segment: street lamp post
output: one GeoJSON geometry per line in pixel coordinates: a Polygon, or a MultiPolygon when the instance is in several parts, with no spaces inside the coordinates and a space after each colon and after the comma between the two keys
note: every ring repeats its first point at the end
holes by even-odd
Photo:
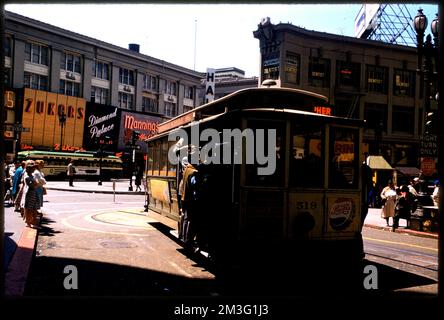
{"type": "MultiPolygon", "coordinates": [[[[438,296],[440,300],[444,299],[443,285],[444,277],[444,268],[444,237],[444,194],[442,185],[444,181],[444,129],[441,122],[444,120],[443,113],[439,106],[439,91],[434,97],[438,106],[437,111],[430,110],[431,92],[431,85],[433,77],[437,77],[441,71],[442,65],[439,64],[440,50],[442,55],[442,49],[439,45],[438,37],[442,37],[442,33],[439,35],[439,18],[438,13],[430,26],[434,38],[433,43],[430,34],[426,36],[426,43],[423,42],[424,33],[428,22],[426,17],[420,8],[413,21],[414,27],[417,34],[418,64],[418,71],[423,81],[424,89],[424,104],[426,120],[424,133],[428,134],[432,133],[437,134],[438,146],[438,177],[440,185],[438,212],[438,232],[439,236],[438,241],[438,296]],[[433,72],[432,58],[434,60],[436,72],[433,72]],[[423,56],[425,57],[423,64],[423,56]]],[[[442,16],[442,6],[439,6],[440,14],[442,16]]]]}
{"type": "Polygon", "coordinates": [[[66,121],[66,115],[62,110],[59,114],[59,121],[61,128],[61,132],[60,147],[60,151],[62,151],[63,145],[63,134],[64,128],[66,121]]]}
{"type": "Polygon", "coordinates": [[[421,78],[421,89],[424,93],[424,133],[429,134],[436,133],[434,129],[439,122],[435,119],[437,113],[431,110],[431,101],[433,98],[431,92],[431,88],[433,84],[433,80],[437,77],[438,72],[434,72],[434,68],[438,71],[439,54],[438,52],[439,48],[438,34],[439,18],[437,14],[431,25],[431,30],[434,37],[433,44],[432,42],[432,38],[430,34],[427,35],[424,43],[424,36],[428,21],[427,17],[423,14],[423,10],[419,9],[417,14],[413,20],[413,24],[417,35],[417,42],[418,60],[417,71],[421,78]]]}

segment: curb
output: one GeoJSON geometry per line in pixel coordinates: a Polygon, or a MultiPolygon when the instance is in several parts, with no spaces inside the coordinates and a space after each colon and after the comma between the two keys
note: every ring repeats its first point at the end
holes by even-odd
{"type": "Polygon", "coordinates": [[[76,192],[93,193],[112,194],[116,193],[114,194],[134,195],[143,195],[146,193],[145,192],[125,191],[114,191],[102,190],[82,189],[71,189],[55,187],[46,187],[47,190],[65,191],[70,192],[76,192]]]}
{"type": "MultiPolygon", "coordinates": [[[[397,233],[401,233],[408,234],[416,236],[434,239],[438,239],[438,234],[436,233],[431,233],[406,229],[400,229],[398,228],[394,231],[397,233]]],[[[392,227],[374,225],[370,224],[364,224],[365,227],[382,230],[388,231],[392,231],[392,227]]]]}
{"type": "Polygon", "coordinates": [[[14,253],[5,275],[5,296],[23,296],[24,294],[26,284],[32,259],[34,254],[38,233],[36,229],[32,229],[25,227],[17,244],[17,247],[14,253]]]}

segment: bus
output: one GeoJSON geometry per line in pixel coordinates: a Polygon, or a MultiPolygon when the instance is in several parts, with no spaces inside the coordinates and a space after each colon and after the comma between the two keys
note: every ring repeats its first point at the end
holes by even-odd
{"type": "MultiPolygon", "coordinates": [[[[274,263],[280,259],[284,267],[290,262],[289,256],[298,257],[296,252],[307,254],[312,258],[330,258],[329,261],[348,261],[345,266],[358,265],[363,258],[362,237],[361,231],[364,216],[361,216],[362,192],[361,166],[363,162],[362,147],[364,120],[337,117],[332,115],[332,107],[325,96],[303,90],[263,86],[238,91],[184,113],[158,125],[158,134],[148,139],[147,170],[147,201],[149,210],[180,223],[181,219],[178,189],[181,177],[181,160],[186,149],[185,159],[190,163],[195,153],[201,153],[195,166],[205,182],[201,197],[202,210],[198,218],[197,236],[206,241],[206,248],[218,261],[256,261],[255,269],[266,261],[274,263]]],[[[300,265],[306,264],[311,259],[304,259],[300,265]]],[[[318,263],[317,268],[324,268],[324,264],[318,263]]]]}
{"type": "MultiPolygon", "coordinates": [[[[70,159],[73,159],[76,170],[76,176],[88,178],[97,177],[99,176],[100,162],[100,157],[96,156],[94,152],[66,152],[50,151],[28,150],[28,151],[19,151],[17,158],[19,161],[28,160],[44,160],[44,165],[43,172],[47,178],[58,178],[66,176],[67,168],[70,159]]],[[[113,156],[107,156],[102,158],[102,171],[101,173],[103,178],[116,178],[121,176],[122,172],[122,161],[119,157],[113,156]]]]}

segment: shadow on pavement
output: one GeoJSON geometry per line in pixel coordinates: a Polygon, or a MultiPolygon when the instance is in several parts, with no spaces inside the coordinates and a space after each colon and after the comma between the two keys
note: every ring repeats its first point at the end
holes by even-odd
{"type": "Polygon", "coordinates": [[[192,279],[157,271],[107,263],[84,260],[48,257],[35,257],[33,261],[31,270],[25,291],[25,296],[149,296],[179,296],[186,295],[208,296],[214,285],[214,280],[202,279],[192,279]],[[66,266],[76,266],[78,278],[78,289],[65,289],[64,282],[74,284],[72,271],[63,273],[66,266]]]}
{"type": "Polygon", "coordinates": [[[40,221],[40,224],[41,228],[39,231],[39,235],[42,236],[53,236],[61,232],[59,231],[57,231],[50,227],[50,225],[56,222],[56,221],[53,220],[48,218],[43,215],[43,216],[40,221]]]}

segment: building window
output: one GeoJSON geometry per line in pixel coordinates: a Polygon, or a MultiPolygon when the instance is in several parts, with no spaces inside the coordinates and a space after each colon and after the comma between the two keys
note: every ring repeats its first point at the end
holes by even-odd
{"type": "Polygon", "coordinates": [[[185,86],[184,91],[184,98],[189,99],[191,99],[191,101],[194,97],[194,88],[190,86],[185,86]]]}
{"type": "Polygon", "coordinates": [[[11,42],[12,44],[11,38],[7,36],[4,39],[4,53],[5,57],[11,57],[12,53],[11,46],[12,48],[11,42]]]}
{"type": "Polygon", "coordinates": [[[393,106],[392,117],[392,127],[394,132],[398,132],[413,135],[414,133],[414,108],[412,107],[397,106],[393,106]]]}
{"type": "Polygon", "coordinates": [[[146,97],[142,97],[142,111],[145,112],[153,112],[157,113],[158,111],[158,103],[156,99],[154,99],[146,97]]]}
{"type": "Polygon", "coordinates": [[[68,53],[63,52],[61,56],[60,67],[61,70],[64,70],[81,74],[80,62],[81,62],[80,56],[68,53]]]}
{"type": "Polygon", "coordinates": [[[40,64],[48,66],[48,60],[49,50],[47,46],[27,42],[25,45],[25,61],[28,61],[36,64],[40,64]]]}
{"type": "Polygon", "coordinates": [[[388,69],[384,67],[377,66],[371,65],[367,65],[366,86],[367,92],[374,93],[378,93],[387,94],[387,87],[388,69]]]}
{"type": "Polygon", "coordinates": [[[165,115],[169,117],[175,117],[177,114],[176,104],[174,103],[169,102],[165,102],[165,115]]]}
{"type": "Polygon", "coordinates": [[[145,74],[143,77],[143,90],[146,90],[153,91],[157,92],[158,88],[158,81],[157,77],[150,75],[145,74]]]}
{"type": "Polygon", "coordinates": [[[330,85],[330,60],[321,58],[310,57],[309,66],[309,74],[308,78],[310,86],[328,88],[330,85]]]}
{"type": "Polygon", "coordinates": [[[60,80],[60,84],[59,93],[62,94],[69,96],[81,97],[80,96],[80,84],[78,83],[64,80],[60,80]]]}
{"type": "Polygon", "coordinates": [[[127,69],[123,68],[119,68],[119,82],[122,84],[134,86],[134,71],[127,69]]]}
{"type": "Polygon", "coordinates": [[[365,121],[366,119],[366,123],[367,129],[376,129],[381,120],[383,122],[382,123],[384,131],[386,131],[387,125],[387,109],[388,111],[387,105],[383,104],[367,103],[365,103],[364,116],[365,121]]]}
{"type": "Polygon", "coordinates": [[[132,110],[134,105],[134,99],[132,94],[125,93],[123,92],[119,92],[118,95],[118,106],[121,108],[128,109],[132,110]]]}
{"type": "Polygon", "coordinates": [[[285,66],[285,82],[295,84],[299,85],[300,81],[300,55],[295,53],[289,52],[286,53],[285,66]]]}
{"type": "Polygon", "coordinates": [[[107,99],[109,90],[104,88],[101,88],[93,86],[91,88],[91,102],[101,104],[107,104],[107,99]]]}
{"type": "Polygon", "coordinates": [[[48,77],[42,75],[26,72],[24,74],[24,87],[38,90],[47,91],[48,89],[48,77]]]}
{"type": "Polygon", "coordinates": [[[394,81],[393,94],[397,96],[403,96],[414,97],[415,91],[415,73],[411,71],[396,69],[394,71],[394,81]]]}
{"type": "Polygon", "coordinates": [[[100,79],[109,80],[109,64],[95,60],[92,67],[92,73],[93,77],[100,78],[100,79]]]}
{"type": "Polygon", "coordinates": [[[355,63],[343,61],[337,61],[337,83],[338,87],[347,89],[347,88],[351,89],[355,89],[359,90],[360,86],[360,63],[355,63]]]}
{"type": "Polygon", "coordinates": [[[168,94],[175,96],[176,96],[176,83],[168,80],[165,80],[165,93],[168,94]]]}
{"type": "Polygon", "coordinates": [[[265,80],[269,79],[278,80],[279,78],[279,52],[274,52],[266,54],[263,55],[262,68],[262,79],[265,80]]]}
{"type": "Polygon", "coordinates": [[[11,86],[11,69],[9,68],[5,68],[4,71],[4,85],[7,86],[11,86]]]}

